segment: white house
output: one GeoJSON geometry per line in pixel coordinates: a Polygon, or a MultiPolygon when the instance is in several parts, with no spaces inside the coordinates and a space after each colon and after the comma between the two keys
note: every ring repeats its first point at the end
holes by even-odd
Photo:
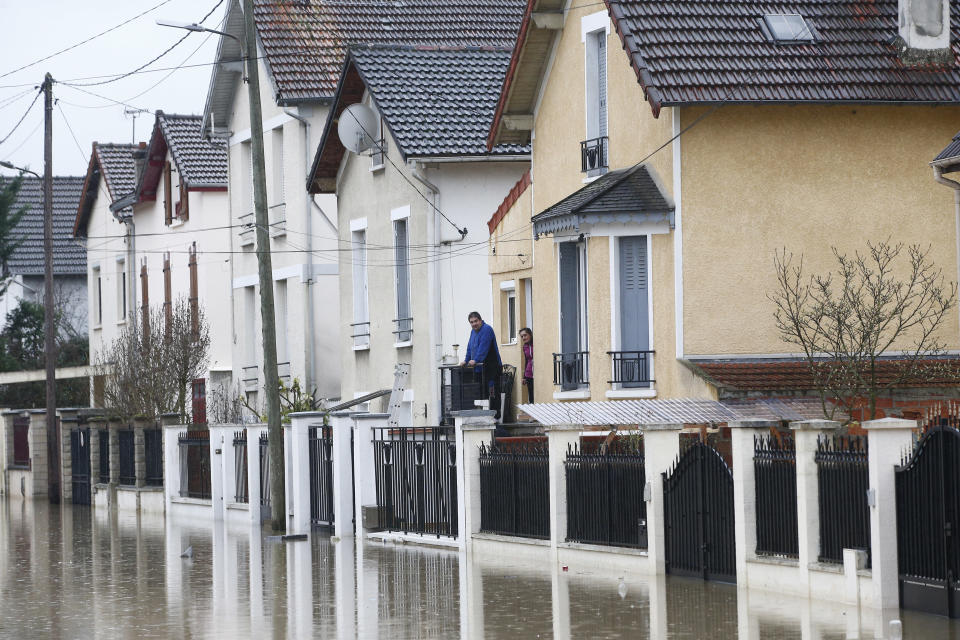
{"type": "Polygon", "coordinates": [[[396,45],[351,47],[309,179],[312,193],[337,193],[340,235],[341,327],[352,329],[340,335],[343,397],[348,398],[392,386],[395,363],[411,364],[411,376],[405,399],[415,425],[438,424],[450,407],[441,405],[440,365],[463,359],[470,329],[466,316],[473,310],[492,321],[490,281],[487,268],[487,219],[529,167],[529,146],[499,145],[487,150],[486,137],[510,57],[509,49],[469,47],[426,48],[396,45]],[[338,136],[338,123],[354,124],[355,104],[362,103],[372,110],[375,131],[362,131],[376,139],[371,152],[359,154],[346,151],[338,136]]]}
{"type": "MultiPolygon", "coordinates": [[[[230,254],[230,222],[227,203],[227,155],[224,141],[203,139],[200,135],[201,116],[166,114],[158,110],[149,143],[142,146],[94,144],[83,195],[78,211],[73,234],[87,242],[91,363],[97,362],[102,351],[118,336],[123,326],[138,319],[138,313],[151,306],[172,305],[182,296],[203,309],[211,328],[211,347],[207,375],[193,384],[193,419],[204,416],[207,387],[231,386],[232,358],[232,333],[222,330],[231,323],[230,285],[232,262],[230,254]]],[[[93,403],[99,406],[96,384],[93,403]]]]}
{"type": "MultiPolygon", "coordinates": [[[[525,2],[521,0],[494,3],[482,0],[465,3],[354,3],[284,2],[277,0],[254,1],[259,66],[272,257],[277,322],[279,375],[283,381],[297,378],[320,397],[332,398],[341,396],[339,340],[345,330],[340,324],[338,213],[334,193],[307,193],[302,184],[323,131],[348,42],[402,42],[412,44],[470,44],[512,46],[525,2]]],[[[232,280],[234,318],[234,373],[254,403],[263,383],[258,273],[255,252],[248,92],[242,80],[240,41],[223,37],[219,45],[204,112],[203,134],[228,140],[230,165],[230,215],[235,227],[231,240],[236,256],[232,280]]],[[[239,0],[230,0],[223,29],[237,38],[243,38],[243,19],[239,0]]]]}

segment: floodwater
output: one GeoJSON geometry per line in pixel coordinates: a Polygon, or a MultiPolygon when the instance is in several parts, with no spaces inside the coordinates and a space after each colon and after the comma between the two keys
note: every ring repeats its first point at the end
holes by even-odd
{"type": "MultiPolygon", "coordinates": [[[[44,503],[0,498],[0,638],[382,638],[392,640],[408,638],[791,638],[816,639],[888,637],[889,622],[833,603],[802,601],[693,579],[636,577],[587,567],[552,568],[550,561],[461,553],[448,549],[334,541],[318,532],[305,542],[280,542],[255,529],[168,520],[160,516],[117,516],[83,507],[50,507],[44,503]],[[192,558],[179,557],[190,546],[192,558]]],[[[902,621],[904,638],[960,638],[960,625],[942,618],[905,612],[902,621]]]]}

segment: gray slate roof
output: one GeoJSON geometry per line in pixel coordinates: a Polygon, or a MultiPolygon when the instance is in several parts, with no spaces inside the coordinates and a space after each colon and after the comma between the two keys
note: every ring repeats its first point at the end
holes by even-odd
{"type": "Polygon", "coordinates": [[[190,187],[203,186],[227,187],[228,182],[227,141],[219,138],[204,139],[201,135],[202,116],[169,114],[158,111],[156,124],[160,127],[178,171],[190,187]]]}
{"type": "Polygon", "coordinates": [[[291,102],[308,99],[330,98],[335,92],[347,46],[351,44],[370,43],[459,46],[478,45],[512,48],[524,10],[525,0],[352,0],[254,0],[254,12],[258,33],[280,101],[291,102]]]}
{"type": "MultiPolygon", "coordinates": [[[[53,231],[54,275],[86,275],[86,249],[73,240],[73,228],[84,183],[84,176],[54,176],[53,181],[53,231]]],[[[8,264],[11,273],[22,275],[44,275],[43,226],[43,194],[41,180],[25,175],[17,200],[17,208],[28,207],[13,235],[24,238],[8,264]]]]}
{"type": "Polygon", "coordinates": [[[136,186],[137,175],[133,152],[140,147],[134,144],[94,143],[94,150],[101,168],[112,203],[133,192],[136,186]]]}
{"type": "Polygon", "coordinates": [[[932,163],[936,165],[950,165],[954,167],[950,170],[960,169],[960,166],[953,165],[960,165],[960,131],[953,138],[950,144],[944,150],[939,153],[932,163]]]}
{"type": "Polygon", "coordinates": [[[532,218],[535,235],[579,228],[584,222],[622,222],[633,221],[639,218],[646,220],[667,220],[672,226],[675,209],[669,197],[665,195],[645,164],[639,164],[632,167],[608,172],[532,218]]]}
{"type": "Polygon", "coordinates": [[[355,65],[404,157],[419,156],[528,154],[530,146],[512,145],[499,145],[487,152],[486,139],[510,56],[510,50],[469,49],[445,49],[377,46],[351,48],[349,59],[355,65]]]}
{"type": "MultiPolygon", "coordinates": [[[[773,3],[756,0],[607,0],[610,12],[635,71],[655,112],[662,106],[723,101],[746,102],[852,101],[857,102],[960,102],[960,71],[959,66],[907,68],[900,62],[896,48],[898,0],[850,1],[828,0],[789,0],[773,3]],[[775,44],[766,38],[760,25],[764,13],[799,13],[819,37],[814,44],[775,44]]],[[[951,0],[952,40],[955,57],[960,54],[960,0],[951,0]]]]}

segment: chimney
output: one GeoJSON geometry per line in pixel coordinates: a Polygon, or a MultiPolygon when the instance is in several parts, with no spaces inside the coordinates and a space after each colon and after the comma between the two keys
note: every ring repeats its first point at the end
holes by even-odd
{"type": "Polygon", "coordinates": [[[898,9],[899,37],[895,39],[900,58],[906,66],[914,66],[931,64],[942,65],[953,65],[953,56],[950,46],[950,0],[899,0],[898,9]]]}
{"type": "Polygon", "coordinates": [[[136,170],[136,175],[138,179],[146,162],[147,154],[147,146],[146,142],[141,141],[136,149],[132,153],[135,162],[136,170]]]}

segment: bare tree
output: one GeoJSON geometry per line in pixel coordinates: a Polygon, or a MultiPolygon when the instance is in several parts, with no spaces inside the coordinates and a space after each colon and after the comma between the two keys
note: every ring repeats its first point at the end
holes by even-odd
{"type": "Polygon", "coordinates": [[[775,306],[774,318],[782,340],[801,349],[821,398],[825,416],[832,420],[840,408],[848,414],[866,400],[869,419],[876,417],[876,400],[882,394],[906,384],[916,385],[957,375],[953,363],[942,358],[946,347],[940,336],[943,321],[956,304],[956,283],[946,282],[942,272],[930,258],[930,248],[886,242],[868,245],[868,252],[850,257],[832,248],[837,264],[835,273],[805,275],[802,254],[796,262],[786,248],[774,256],[779,289],[768,296],[775,306]]]}
{"type": "Polygon", "coordinates": [[[209,356],[210,340],[209,326],[201,308],[194,313],[187,299],[179,298],[173,306],[170,322],[162,307],[152,307],[148,312],[148,331],[143,330],[142,318],[135,324],[127,324],[113,343],[101,353],[96,364],[105,379],[104,400],[107,409],[119,418],[128,419],[135,416],[158,417],[165,413],[175,412],[186,418],[186,407],[188,388],[195,379],[204,377],[209,356]]]}

